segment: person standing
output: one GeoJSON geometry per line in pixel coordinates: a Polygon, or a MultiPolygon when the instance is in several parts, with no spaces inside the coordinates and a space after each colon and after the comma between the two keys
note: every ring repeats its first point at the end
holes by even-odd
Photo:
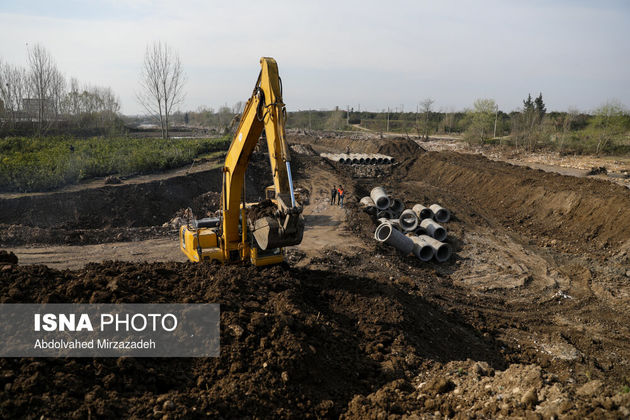
{"type": "Polygon", "coordinates": [[[337,186],[333,186],[332,190],[331,191],[331,200],[330,204],[333,205],[335,204],[337,198],[338,192],[338,191],[336,187],[337,186]]]}
{"type": "Polygon", "coordinates": [[[343,188],[340,184],[338,191],[338,200],[340,207],[342,207],[343,208],[344,192],[343,188]]]}

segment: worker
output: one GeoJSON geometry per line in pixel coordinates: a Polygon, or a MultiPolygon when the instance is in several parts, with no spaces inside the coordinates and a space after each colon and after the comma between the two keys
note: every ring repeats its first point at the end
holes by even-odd
{"type": "Polygon", "coordinates": [[[340,207],[344,208],[343,207],[344,191],[342,186],[340,184],[338,191],[338,200],[340,207]]]}
{"type": "Polygon", "coordinates": [[[337,187],[333,185],[333,187],[331,191],[331,200],[330,204],[333,205],[335,204],[337,198],[338,192],[337,187]]]}

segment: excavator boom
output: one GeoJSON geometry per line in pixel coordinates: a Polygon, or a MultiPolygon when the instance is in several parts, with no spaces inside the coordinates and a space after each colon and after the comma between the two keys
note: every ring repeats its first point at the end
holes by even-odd
{"type": "MultiPolygon", "coordinates": [[[[252,255],[252,249],[266,251],[299,244],[302,239],[304,228],[304,220],[301,206],[296,202],[291,173],[291,158],[285,135],[286,111],[282,96],[282,86],[276,61],[272,58],[264,57],[260,60],[261,70],[252,94],[246,104],[233,140],[228,151],[223,169],[223,179],[220,227],[215,227],[216,241],[216,249],[220,249],[222,262],[243,260],[252,255]],[[251,212],[256,218],[248,217],[247,206],[244,202],[243,190],[245,175],[251,156],[264,129],[265,131],[275,191],[275,199],[271,208],[267,206],[264,212],[251,212]],[[254,238],[255,244],[248,240],[248,231],[254,238]]],[[[180,233],[182,249],[192,260],[202,260],[203,248],[198,250],[199,257],[191,256],[192,245],[186,246],[184,233],[180,233]]],[[[193,234],[189,232],[189,236],[193,239],[193,234]]],[[[197,238],[200,230],[196,230],[197,238]]]]}

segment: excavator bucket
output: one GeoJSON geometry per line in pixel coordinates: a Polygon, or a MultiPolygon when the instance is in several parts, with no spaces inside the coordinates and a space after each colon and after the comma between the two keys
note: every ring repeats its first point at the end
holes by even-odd
{"type": "Polygon", "coordinates": [[[263,250],[285,247],[299,244],[302,240],[304,229],[304,219],[300,212],[291,212],[293,213],[282,214],[276,217],[268,216],[257,219],[253,222],[253,235],[259,247],[263,250]]]}

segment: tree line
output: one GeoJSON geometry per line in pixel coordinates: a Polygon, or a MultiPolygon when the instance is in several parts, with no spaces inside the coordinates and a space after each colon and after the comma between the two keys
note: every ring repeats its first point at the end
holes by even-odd
{"type": "Polygon", "coordinates": [[[6,62],[0,58],[0,133],[23,133],[31,130],[37,135],[44,135],[52,129],[67,131],[86,129],[110,130],[120,126],[118,115],[120,108],[120,102],[116,94],[108,87],[95,86],[80,82],[74,77],[67,78],[58,67],[53,57],[47,49],[39,44],[27,47],[27,65],[17,65],[6,62]]]}

